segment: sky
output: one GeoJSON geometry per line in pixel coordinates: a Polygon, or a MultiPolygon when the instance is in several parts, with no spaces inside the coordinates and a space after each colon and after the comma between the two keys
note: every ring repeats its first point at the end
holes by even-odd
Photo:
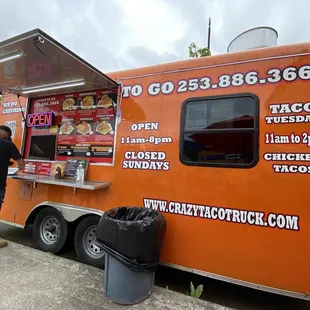
{"type": "Polygon", "coordinates": [[[211,16],[212,27],[211,32],[211,54],[219,54],[226,53],[227,47],[231,40],[240,33],[251,28],[261,26],[269,26],[274,28],[279,32],[278,45],[310,41],[310,34],[308,30],[308,14],[310,7],[310,1],[305,0],[169,0],[29,0],[0,0],[1,15],[0,41],[33,29],[39,28],[96,67],[104,72],[109,72],[188,59],[188,45],[193,41],[200,47],[207,46],[208,20],[211,16]]]}

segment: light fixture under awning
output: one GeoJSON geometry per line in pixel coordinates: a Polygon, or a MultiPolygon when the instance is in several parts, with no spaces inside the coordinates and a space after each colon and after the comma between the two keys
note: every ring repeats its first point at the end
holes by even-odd
{"type": "Polygon", "coordinates": [[[4,90],[9,93],[31,98],[46,96],[52,96],[65,93],[78,92],[84,92],[96,89],[110,89],[118,87],[118,83],[107,76],[39,29],[36,29],[1,42],[0,43],[0,91],[4,90]]]}
{"type": "Polygon", "coordinates": [[[24,54],[23,51],[18,51],[18,52],[2,55],[0,58],[0,63],[8,62],[9,61],[23,57],[24,54]]]}
{"type": "Polygon", "coordinates": [[[58,83],[45,85],[41,85],[40,87],[32,87],[24,88],[22,89],[22,93],[23,95],[26,94],[43,92],[48,91],[61,89],[65,88],[81,86],[85,85],[85,81],[83,80],[77,80],[75,81],[70,81],[62,83],[58,83]]]}

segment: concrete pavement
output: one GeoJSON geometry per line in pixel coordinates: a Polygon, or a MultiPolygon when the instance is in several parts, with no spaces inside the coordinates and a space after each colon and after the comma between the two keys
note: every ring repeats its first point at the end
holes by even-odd
{"type": "Polygon", "coordinates": [[[104,275],[104,271],[57,256],[43,252],[11,242],[10,241],[7,247],[0,249],[0,309],[13,310],[17,310],[21,309],[25,310],[44,309],[56,310],[60,309],[73,310],[100,310],[115,310],[120,309],[139,310],[144,309],[151,310],[155,309],[168,310],[225,310],[232,309],[197,299],[162,288],[155,287],[151,296],[145,301],[139,304],[132,306],[121,306],[107,300],[104,295],[103,279],[104,275]]]}

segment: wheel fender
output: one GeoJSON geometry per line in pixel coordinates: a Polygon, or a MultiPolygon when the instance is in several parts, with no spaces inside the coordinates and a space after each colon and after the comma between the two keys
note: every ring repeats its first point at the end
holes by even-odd
{"type": "Polygon", "coordinates": [[[77,206],[72,205],[53,202],[47,201],[46,201],[37,205],[32,209],[27,218],[26,223],[27,224],[33,224],[35,218],[39,211],[43,209],[45,207],[52,207],[56,209],[60,212],[61,212],[64,218],[67,222],[73,222],[77,220],[79,218],[83,216],[91,214],[95,215],[102,216],[104,212],[99,210],[77,206]]]}

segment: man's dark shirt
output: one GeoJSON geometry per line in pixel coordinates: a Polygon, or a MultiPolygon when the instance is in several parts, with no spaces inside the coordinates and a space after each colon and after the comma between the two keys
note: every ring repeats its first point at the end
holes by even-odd
{"type": "Polygon", "coordinates": [[[11,142],[6,140],[0,140],[0,188],[4,188],[6,187],[6,183],[10,159],[13,158],[15,161],[23,157],[21,155],[14,143],[11,142]]]}

